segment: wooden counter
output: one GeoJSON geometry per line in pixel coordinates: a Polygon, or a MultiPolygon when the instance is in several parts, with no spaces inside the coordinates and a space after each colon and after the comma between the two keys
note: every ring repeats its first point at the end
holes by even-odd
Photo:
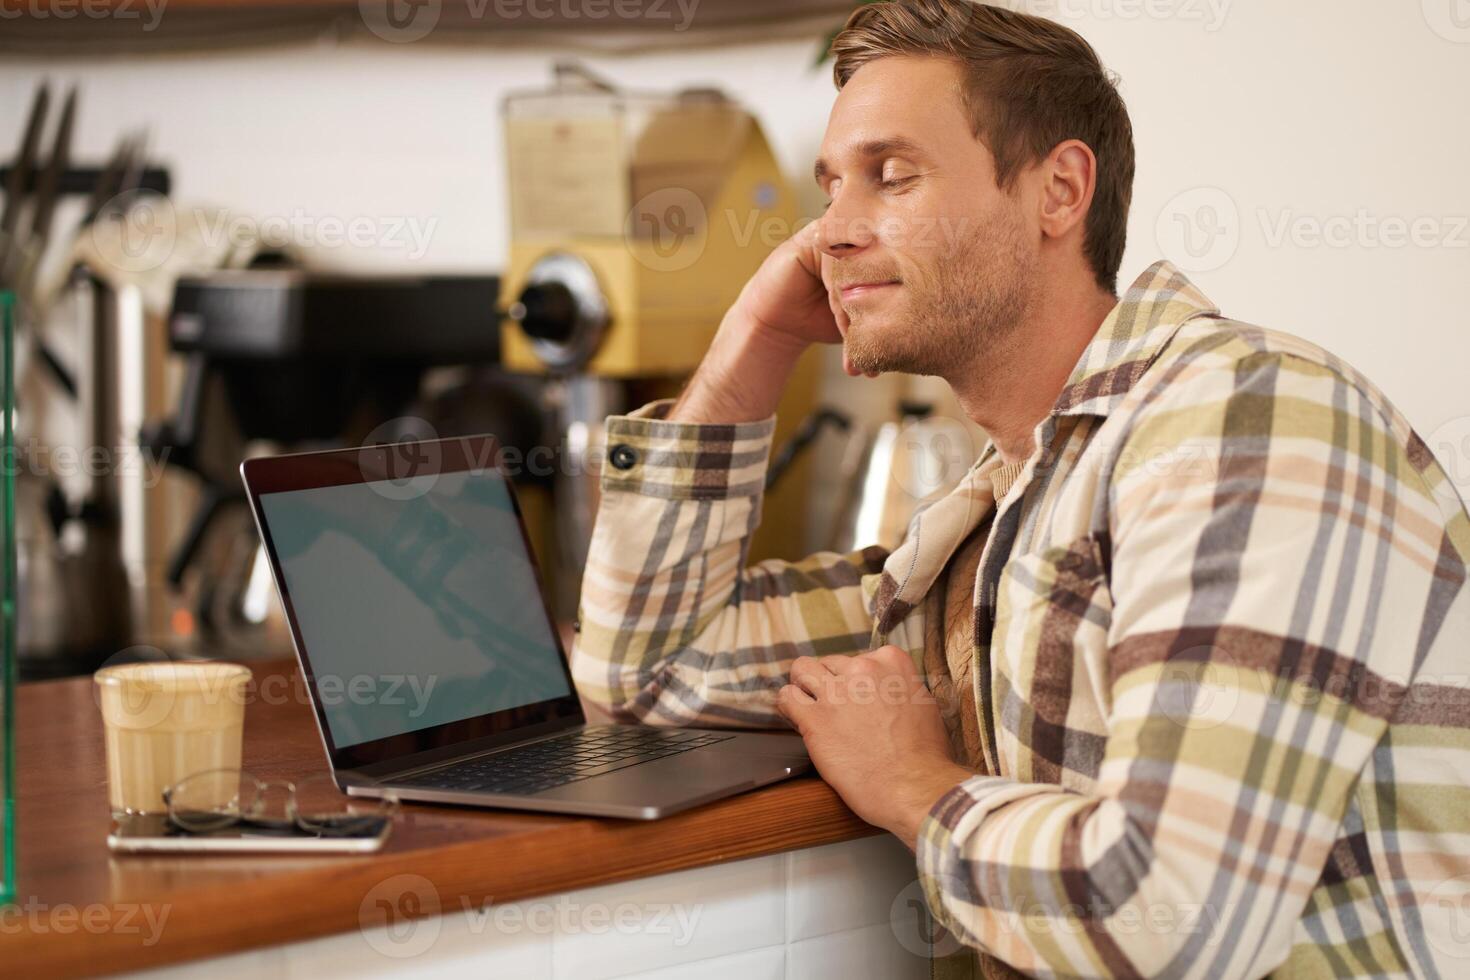
{"type": "MultiPolygon", "coordinates": [[[[660,821],[638,822],[406,804],[384,852],[364,857],[175,856],[112,856],[104,844],[109,822],[101,721],[89,678],[29,684],[20,688],[17,713],[19,774],[17,903],[0,912],[0,961],[7,976],[70,976],[133,970],[355,930],[365,925],[365,899],[374,887],[395,874],[418,874],[432,881],[439,899],[378,911],[378,921],[426,916],[493,899],[496,903],[876,834],[852,814],[825,783],[814,777],[796,779],[660,821]],[[165,915],[155,940],[147,921],[165,915]]],[[[325,757],[295,665],[276,662],[257,668],[245,729],[244,768],[262,777],[298,778],[325,771],[325,757]]]]}

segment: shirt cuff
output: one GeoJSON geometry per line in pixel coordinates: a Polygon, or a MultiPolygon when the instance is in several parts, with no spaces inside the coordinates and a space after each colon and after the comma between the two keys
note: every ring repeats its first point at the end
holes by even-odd
{"type": "Polygon", "coordinates": [[[927,905],[933,918],[968,944],[975,943],[948,915],[945,898],[980,905],[961,853],[963,841],[980,817],[1011,799],[1033,795],[1035,788],[1006,777],[980,775],[967,779],[946,793],[932,806],[919,827],[916,844],[917,869],[927,905]]]}
{"type": "Polygon", "coordinates": [[[666,399],[653,402],[627,415],[608,417],[605,427],[605,452],[601,480],[602,492],[623,491],[670,499],[722,499],[759,496],[763,490],[775,425],[775,415],[756,422],[730,424],[669,422],[664,420],[674,401],[666,399]]]}

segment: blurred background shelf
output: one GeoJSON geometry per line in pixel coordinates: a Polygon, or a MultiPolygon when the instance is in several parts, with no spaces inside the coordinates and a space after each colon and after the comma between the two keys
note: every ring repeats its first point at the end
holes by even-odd
{"type": "Polygon", "coordinates": [[[261,46],[313,40],[360,40],[399,44],[422,42],[473,45],[544,43],[582,50],[627,52],[796,37],[819,38],[839,26],[854,4],[848,0],[581,0],[574,4],[559,0],[84,0],[2,0],[0,52],[105,54],[261,46]]]}

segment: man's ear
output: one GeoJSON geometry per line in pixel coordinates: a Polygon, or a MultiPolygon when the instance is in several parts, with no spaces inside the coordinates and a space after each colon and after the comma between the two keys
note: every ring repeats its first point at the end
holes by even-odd
{"type": "Polygon", "coordinates": [[[1074,228],[1080,228],[1090,207],[1096,184],[1096,159],[1091,149],[1082,140],[1073,139],[1057,144],[1042,164],[1042,174],[1040,226],[1044,235],[1053,238],[1062,238],[1074,228]]]}

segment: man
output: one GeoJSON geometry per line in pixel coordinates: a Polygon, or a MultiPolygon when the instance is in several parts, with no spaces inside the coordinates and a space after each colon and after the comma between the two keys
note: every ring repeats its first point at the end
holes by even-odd
{"type": "Polygon", "coordinates": [[[778,248],[742,291],[683,396],[608,421],[609,463],[585,581],[574,672],[582,692],[627,722],[796,726],[820,772],[857,814],[913,846],[931,912],[966,946],[1024,973],[1085,976],[1449,975],[1466,948],[1448,906],[1470,892],[1470,591],[1465,587],[1470,518],[1432,454],[1382,395],[1349,365],[1298,339],[1227,319],[1169,263],[1155,263],[1119,298],[1114,295],[1134,166],[1129,116],[1091,47],[1073,32],[1041,19],[951,0],[910,0],[861,7],[833,44],[838,91],[815,172],[831,203],[821,218],[778,248]],[[918,513],[900,547],[743,567],[747,539],[758,521],[774,408],[794,360],[810,343],[841,343],[848,374],[906,371],[941,376],[992,441],[955,490],[918,513]]]}

